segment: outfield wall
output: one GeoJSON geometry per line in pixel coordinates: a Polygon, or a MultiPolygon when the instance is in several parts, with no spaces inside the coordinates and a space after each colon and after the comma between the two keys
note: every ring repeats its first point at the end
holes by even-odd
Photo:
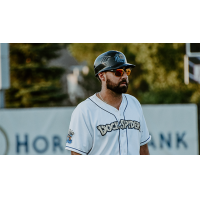
{"type": "MultiPolygon", "coordinates": [[[[69,152],[64,149],[71,115],[75,107],[64,107],[60,108],[42,108],[20,109],[0,109],[0,154],[23,155],[52,155],[69,154],[69,152]]],[[[143,110],[149,131],[152,136],[152,139],[149,144],[150,155],[195,155],[199,154],[198,139],[198,124],[197,105],[193,104],[175,104],[173,105],[142,105],[143,110]]]]}

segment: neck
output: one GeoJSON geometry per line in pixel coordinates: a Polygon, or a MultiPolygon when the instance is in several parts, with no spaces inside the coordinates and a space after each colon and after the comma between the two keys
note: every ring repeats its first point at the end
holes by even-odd
{"type": "Polygon", "coordinates": [[[116,93],[111,90],[107,89],[105,89],[101,88],[103,89],[99,92],[100,94],[101,95],[97,94],[98,97],[106,103],[114,107],[119,110],[120,104],[121,106],[122,98],[122,94],[120,94],[116,93]]]}

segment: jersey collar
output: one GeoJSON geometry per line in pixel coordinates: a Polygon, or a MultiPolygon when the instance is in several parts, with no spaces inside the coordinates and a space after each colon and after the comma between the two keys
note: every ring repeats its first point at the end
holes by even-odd
{"type": "Polygon", "coordinates": [[[126,107],[127,103],[127,98],[126,100],[125,94],[122,94],[122,102],[121,102],[119,110],[112,106],[106,103],[100,99],[96,96],[97,93],[94,94],[94,95],[90,97],[91,99],[92,100],[99,106],[106,110],[108,110],[108,111],[113,113],[113,114],[121,112],[123,112],[126,107]]]}

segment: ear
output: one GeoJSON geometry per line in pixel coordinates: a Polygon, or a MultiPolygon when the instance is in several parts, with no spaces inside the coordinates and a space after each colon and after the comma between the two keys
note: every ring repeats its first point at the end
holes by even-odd
{"type": "Polygon", "coordinates": [[[105,81],[106,80],[105,73],[104,72],[100,72],[98,75],[101,81],[105,81]]]}

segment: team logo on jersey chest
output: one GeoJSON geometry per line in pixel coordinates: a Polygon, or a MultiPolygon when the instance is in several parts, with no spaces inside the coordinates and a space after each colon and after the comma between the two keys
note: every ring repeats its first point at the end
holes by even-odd
{"type": "Polygon", "coordinates": [[[112,132],[110,131],[122,129],[123,130],[127,128],[130,129],[135,129],[140,131],[140,122],[135,121],[131,120],[125,120],[121,119],[119,124],[118,121],[113,122],[109,124],[101,125],[97,126],[97,128],[100,132],[103,137],[107,132],[112,132]]]}
{"type": "Polygon", "coordinates": [[[74,133],[70,128],[67,136],[67,143],[72,143],[72,139],[71,139],[74,134],[74,133]]]}

